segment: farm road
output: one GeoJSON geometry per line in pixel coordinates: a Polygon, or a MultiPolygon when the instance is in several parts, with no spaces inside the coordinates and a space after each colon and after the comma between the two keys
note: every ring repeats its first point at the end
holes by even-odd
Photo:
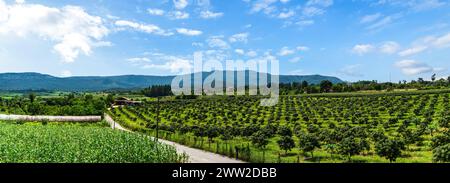
{"type": "MultiPolygon", "coordinates": [[[[189,157],[189,162],[192,163],[244,163],[244,162],[227,157],[213,153],[193,148],[188,147],[177,143],[161,139],[158,139],[158,141],[165,144],[170,145],[175,147],[178,153],[183,154],[181,153],[186,153],[189,157]]],[[[105,114],[105,119],[111,126],[111,127],[116,129],[130,132],[130,131],[124,128],[119,124],[114,121],[109,115],[105,114]]],[[[150,138],[154,139],[154,136],[150,138]]]]}

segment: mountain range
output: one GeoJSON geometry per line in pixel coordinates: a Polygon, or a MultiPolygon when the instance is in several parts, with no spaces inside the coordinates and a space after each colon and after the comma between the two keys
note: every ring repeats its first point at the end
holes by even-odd
{"type": "MultiPolygon", "coordinates": [[[[57,77],[45,74],[28,72],[24,73],[0,73],[0,90],[5,91],[41,90],[52,91],[100,91],[118,89],[134,89],[145,88],[154,85],[170,85],[174,76],[158,76],[136,75],[106,76],[87,76],[65,77],[57,77]]],[[[340,83],[344,81],[336,77],[316,75],[279,75],[280,83],[284,83],[301,82],[306,81],[311,84],[317,84],[324,80],[328,80],[334,83],[340,83]]],[[[235,71],[235,75],[238,72],[245,72],[246,76],[246,81],[248,81],[248,71],[235,71]]],[[[210,72],[203,72],[203,78],[205,78],[212,73],[210,72]]],[[[224,75],[229,72],[228,70],[224,75]]]]}

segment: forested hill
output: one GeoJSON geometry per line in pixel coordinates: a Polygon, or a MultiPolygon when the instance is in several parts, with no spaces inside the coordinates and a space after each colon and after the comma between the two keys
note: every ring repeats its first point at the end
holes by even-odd
{"type": "MultiPolygon", "coordinates": [[[[96,76],[68,77],[63,78],[39,73],[0,73],[0,90],[3,91],[31,90],[70,91],[100,91],[112,89],[134,89],[143,88],[154,85],[169,85],[174,77],[175,76],[154,76],[134,75],[112,76],[104,76],[106,77],[96,76]]],[[[283,83],[299,82],[306,81],[311,84],[317,84],[324,80],[328,80],[334,83],[339,83],[343,81],[335,77],[316,75],[301,76],[281,75],[280,78],[280,82],[283,83]]],[[[205,72],[202,77],[205,78],[211,73],[205,72]]]]}

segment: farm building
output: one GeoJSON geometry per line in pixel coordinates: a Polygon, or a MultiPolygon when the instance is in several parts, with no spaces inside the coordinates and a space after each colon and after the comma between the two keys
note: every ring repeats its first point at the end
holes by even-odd
{"type": "Polygon", "coordinates": [[[114,105],[123,105],[132,106],[141,105],[142,103],[142,101],[135,101],[131,99],[124,97],[119,97],[114,101],[114,105]]]}

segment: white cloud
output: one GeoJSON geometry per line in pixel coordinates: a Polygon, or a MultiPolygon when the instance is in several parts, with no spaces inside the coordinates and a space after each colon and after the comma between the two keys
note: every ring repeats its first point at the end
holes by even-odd
{"type": "Polygon", "coordinates": [[[310,0],[305,4],[308,6],[317,6],[328,7],[332,5],[333,5],[333,0],[310,0]]]}
{"type": "Polygon", "coordinates": [[[388,54],[392,54],[396,53],[400,49],[400,45],[398,43],[391,41],[390,41],[383,43],[379,48],[380,52],[383,53],[388,54]]]}
{"type": "Polygon", "coordinates": [[[0,0],[0,22],[6,21],[7,20],[9,15],[8,14],[8,8],[3,0],[0,0]]]}
{"type": "Polygon", "coordinates": [[[425,46],[416,46],[405,50],[404,50],[400,52],[399,51],[399,55],[403,57],[408,56],[409,56],[420,53],[426,50],[427,49],[429,48],[425,46]]]}
{"type": "Polygon", "coordinates": [[[371,30],[380,29],[386,26],[387,25],[391,24],[393,21],[393,17],[389,16],[385,17],[379,20],[373,24],[367,27],[367,29],[371,30]]]}
{"type": "Polygon", "coordinates": [[[230,47],[227,42],[223,40],[223,36],[213,36],[209,38],[206,41],[209,47],[214,48],[227,49],[231,48],[230,47]]]}
{"type": "Polygon", "coordinates": [[[293,57],[295,58],[291,58],[289,61],[289,62],[294,63],[299,63],[297,62],[301,61],[301,57],[293,57]]]}
{"type": "Polygon", "coordinates": [[[76,6],[65,6],[61,8],[53,8],[38,4],[28,4],[24,2],[9,5],[5,4],[3,0],[0,0],[0,34],[10,34],[23,37],[31,35],[55,42],[54,50],[60,55],[63,61],[68,62],[73,62],[81,54],[90,55],[94,47],[105,45],[106,44],[98,44],[101,42],[105,43],[102,39],[108,35],[110,31],[104,24],[104,20],[100,17],[89,15],[83,8],[76,6]]]}
{"type": "Polygon", "coordinates": [[[316,22],[313,20],[302,20],[297,22],[296,23],[296,24],[302,27],[312,25],[316,22]]]}
{"type": "Polygon", "coordinates": [[[178,11],[173,11],[169,13],[169,18],[174,19],[188,19],[190,16],[190,14],[186,12],[178,11]]]}
{"type": "Polygon", "coordinates": [[[404,7],[415,11],[422,11],[429,10],[441,7],[449,3],[441,0],[380,0],[374,4],[381,5],[388,5],[400,7],[404,7]]]}
{"type": "Polygon", "coordinates": [[[327,10],[326,9],[331,6],[333,5],[333,0],[308,0],[303,7],[300,7],[296,9],[300,9],[301,13],[300,20],[296,22],[295,23],[295,24],[300,26],[301,28],[306,26],[313,25],[314,23],[313,17],[319,16],[325,14],[327,10]]]}
{"type": "Polygon", "coordinates": [[[325,13],[325,10],[320,8],[314,7],[305,7],[302,12],[304,16],[309,17],[311,17],[321,15],[325,13]]]}
{"type": "Polygon", "coordinates": [[[124,20],[119,20],[115,22],[115,25],[122,28],[130,28],[134,30],[143,32],[151,34],[159,35],[164,36],[170,36],[174,34],[165,30],[164,30],[157,26],[152,24],[142,24],[130,21],[124,20]]]}
{"type": "Polygon", "coordinates": [[[433,36],[428,38],[428,41],[432,43],[432,45],[439,48],[443,48],[450,47],[450,33],[447,33],[447,34],[440,37],[433,37],[433,36]]]}
{"type": "Polygon", "coordinates": [[[185,73],[190,73],[188,72],[183,72],[186,70],[190,70],[192,69],[192,65],[189,60],[186,60],[177,58],[162,64],[148,64],[141,67],[144,69],[150,69],[167,70],[171,72],[172,73],[180,73],[178,72],[185,73]]]}
{"type": "Polygon", "coordinates": [[[221,61],[226,60],[231,57],[230,56],[228,52],[228,50],[220,49],[212,49],[204,51],[204,60],[212,60],[221,61]]]}
{"type": "Polygon", "coordinates": [[[169,55],[162,53],[157,53],[149,52],[151,53],[146,53],[147,57],[141,57],[126,59],[135,66],[144,69],[153,69],[171,72],[172,73],[189,73],[192,68],[193,68],[192,62],[186,57],[179,56],[169,55]],[[154,60],[152,61],[158,61],[158,63],[154,63],[150,61],[154,60]]]}
{"type": "Polygon", "coordinates": [[[230,37],[229,40],[231,43],[240,42],[247,43],[248,41],[248,39],[249,33],[238,33],[240,34],[235,34],[230,37]]]}
{"type": "Polygon", "coordinates": [[[197,5],[202,8],[210,8],[211,5],[210,0],[197,0],[197,5]]]}
{"type": "Polygon", "coordinates": [[[202,31],[189,29],[183,28],[180,28],[176,29],[179,34],[181,34],[189,36],[197,36],[202,34],[202,31]]]}
{"type": "Polygon", "coordinates": [[[382,17],[382,14],[381,13],[377,13],[375,14],[367,15],[361,18],[360,24],[361,23],[370,23],[375,21],[382,17]]]}
{"type": "Polygon", "coordinates": [[[296,49],[299,51],[308,51],[311,49],[309,47],[303,46],[298,46],[296,49]]]}
{"type": "Polygon", "coordinates": [[[225,14],[221,12],[212,12],[208,10],[207,11],[203,11],[200,13],[200,17],[204,19],[210,19],[222,17],[225,14]]]}
{"type": "Polygon", "coordinates": [[[295,15],[295,12],[292,10],[290,10],[286,12],[281,12],[278,16],[278,18],[283,19],[289,18],[295,15]]]}
{"type": "Polygon", "coordinates": [[[150,15],[163,16],[165,13],[165,11],[160,9],[154,9],[150,8],[147,10],[150,15]]]}
{"type": "Polygon", "coordinates": [[[130,58],[126,60],[129,61],[129,62],[134,64],[146,62],[147,63],[152,61],[148,58],[146,57],[136,57],[134,58],[130,58]]]}
{"type": "Polygon", "coordinates": [[[400,48],[400,45],[396,42],[392,41],[388,41],[383,43],[378,45],[379,46],[375,46],[372,44],[360,44],[356,45],[352,48],[351,52],[359,55],[363,55],[372,52],[377,52],[385,54],[394,54],[398,52],[400,48]]]}
{"type": "Polygon", "coordinates": [[[256,13],[262,11],[264,11],[266,14],[271,12],[277,7],[271,5],[275,3],[279,0],[256,0],[258,1],[254,2],[250,11],[252,13],[256,13]]]}
{"type": "Polygon", "coordinates": [[[404,60],[396,62],[395,66],[401,69],[402,73],[409,76],[416,75],[420,74],[427,73],[434,71],[435,69],[428,65],[414,60],[404,60]]]}
{"type": "Polygon", "coordinates": [[[183,9],[188,6],[189,2],[188,4],[188,0],[173,0],[174,5],[176,9],[181,9],[179,10],[183,9]]]}
{"type": "Polygon", "coordinates": [[[430,49],[441,49],[450,47],[450,32],[446,34],[441,36],[427,36],[418,40],[413,43],[411,47],[399,53],[400,56],[409,56],[417,54],[430,49]]]}
{"type": "Polygon", "coordinates": [[[352,52],[358,54],[358,55],[362,55],[370,52],[373,51],[374,47],[373,45],[369,44],[358,44],[353,47],[352,52]]]}
{"type": "MultiPolygon", "coordinates": [[[[292,8],[287,8],[285,7],[287,3],[292,2],[289,0],[253,0],[255,1],[247,0],[243,0],[248,3],[251,3],[251,8],[250,13],[257,13],[261,12],[267,15],[272,18],[286,19],[297,16],[297,22],[299,19],[298,25],[304,26],[313,24],[309,19],[316,16],[322,15],[326,13],[326,9],[332,5],[333,5],[333,0],[308,0],[302,5],[293,6],[292,8]],[[298,13],[295,11],[301,11],[298,13]]],[[[289,22],[284,22],[285,26],[294,24],[294,22],[288,21],[289,22]]]]}
{"type": "Polygon", "coordinates": [[[283,47],[278,53],[279,56],[286,56],[291,55],[295,53],[295,50],[293,49],[289,49],[289,47],[283,47]]]}
{"type": "Polygon", "coordinates": [[[246,55],[250,57],[254,57],[258,56],[258,53],[255,51],[252,50],[248,51],[246,55]]]}
{"type": "Polygon", "coordinates": [[[193,41],[192,46],[202,47],[205,45],[202,43],[198,42],[194,42],[193,41]]]}
{"type": "Polygon", "coordinates": [[[295,48],[291,49],[289,47],[285,46],[286,47],[281,48],[279,52],[278,53],[279,56],[286,56],[295,54],[298,51],[308,51],[309,49],[309,47],[303,46],[299,46],[295,48]]]}
{"type": "Polygon", "coordinates": [[[15,0],[16,3],[21,4],[25,3],[25,0],[15,0]]]}
{"type": "Polygon", "coordinates": [[[246,52],[242,49],[235,49],[235,53],[236,53],[240,55],[244,55],[245,53],[246,52]]]}
{"type": "Polygon", "coordinates": [[[414,10],[419,11],[423,11],[438,8],[443,6],[447,4],[449,2],[444,2],[440,0],[422,0],[422,1],[411,6],[414,10]]]}

